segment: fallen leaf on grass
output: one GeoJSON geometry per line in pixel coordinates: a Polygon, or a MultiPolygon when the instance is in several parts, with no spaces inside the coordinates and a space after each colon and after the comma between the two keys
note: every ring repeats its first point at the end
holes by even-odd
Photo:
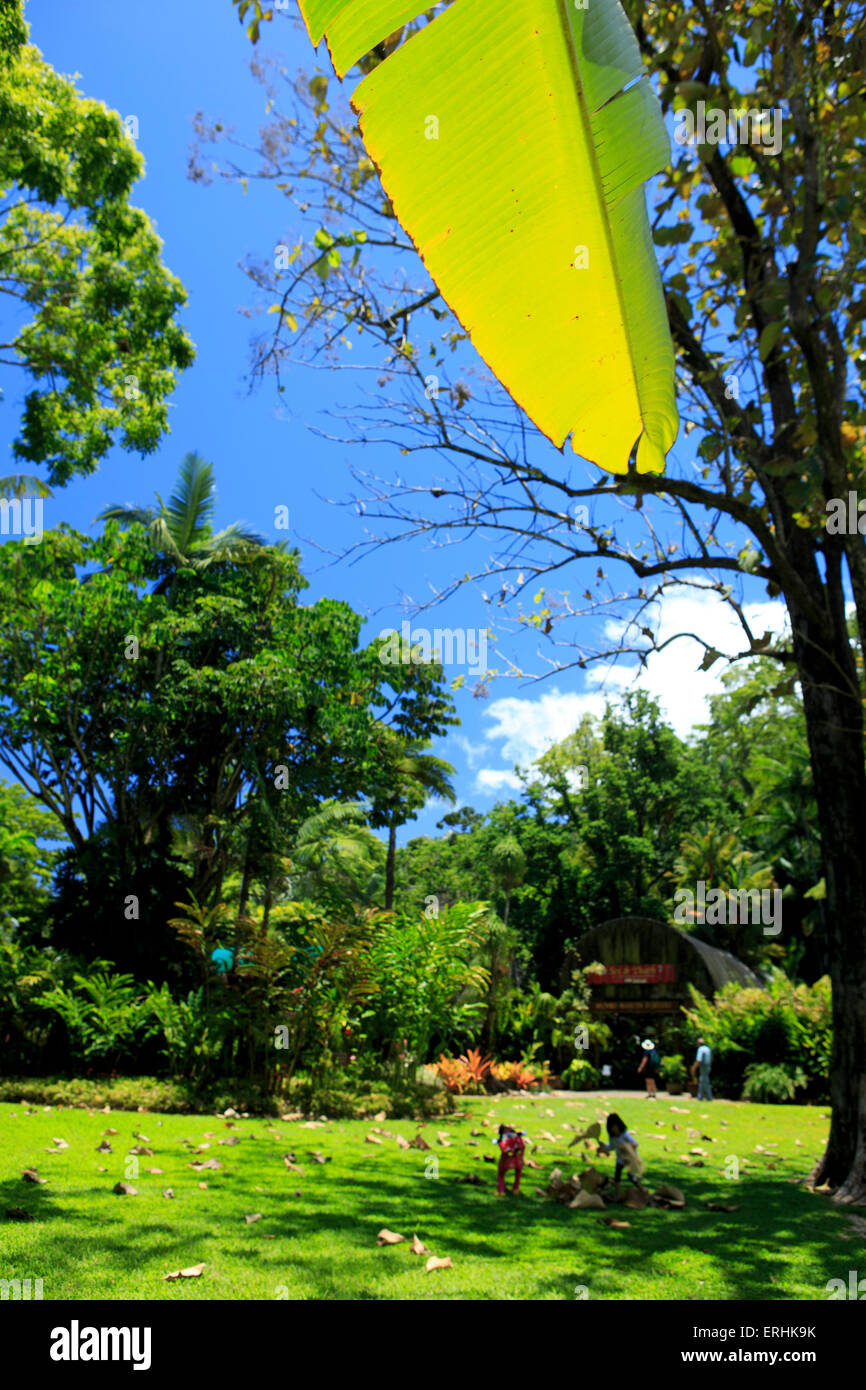
{"type": "Polygon", "coordinates": [[[299,1128],[308,1129],[323,1127],[323,1123],[319,1121],[308,1121],[298,1126],[299,1128]]]}
{"type": "Polygon", "coordinates": [[[542,1165],[535,1159],[531,1157],[525,1159],[525,1166],[534,1169],[540,1169],[542,1165]]]}
{"type": "Polygon", "coordinates": [[[324,1164],[330,1161],[330,1156],[325,1155],[320,1152],[313,1152],[311,1156],[314,1161],[321,1164],[324,1164]]]}
{"type": "Polygon", "coordinates": [[[484,1161],[490,1163],[495,1163],[498,1161],[496,1157],[497,1156],[485,1154],[483,1156],[484,1161]]]}
{"type": "Polygon", "coordinates": [[[246,1224],[252,1224],[262,1219],[262,1213],[255,1213],[253,1214],[247,1214],[243,1217],[246,1224]]]}
{"type": "Polygon", "coordinates": [[[200,1277],[205,1266],[203,1262],[202,1264],[171,1272],[164,1275],[164,1280],[173,1281],[182,1278],[193,1278],[200,1277]]]}
{"type": "Polygon", "coordinates": [[[405,1150],[411,1147],[410,1143],[400,1134],[396,1134],[396,1143],[399,1148],[405,1150]]]}
{"type": "Polygon", "coordinates": [[[113,1128],[107,1128],[101,1132],[103,1136],[106,1135],[115,1135],[119,1132],[113,1128]]]}
{"type": "Polygon", "coordinates": [[[381,1146],[383,1142],[381,1138],[371,1133],[366,1136],[365,1141],[367,1143],[381,1146]]]}
{"type": "Polygon", "coordinates": [[[292,1111],[280,1116],[281,1121],[287,1123],[299,1121],[303,1118],[303,1112],[299,1111],[292,1111]]]}
{"type": "Polygon", "coordinates": [[[204,1161],[193,1161],[188,1165],[196,1171],[222,1169],[224,1165],[218,1159],[212,1158],[204,1161]]]}
{"type": "Polygon", "coordinates": [[[98,1165],[97,1167],[97,1171],[101,1173],[104,1173],[108,1171],[106,1167],[98,1165]]]}
{"type": "Polygon", "coordinates": [[[701,1156],[706,1156],[706,1150],[698,1147],[694,1147],[689,1150],[689,1154],[701,1156]]]}
{"type": "Polygon", "coordinates": [[[103,1141],[97,1148],[96,1152],[107,1153],[113,1153],[113,1148],[107,1141],[103,1141]]]}
{"type": "Polygon", "coordinates": [[[686,1202],[684,1193],[678,1188],[672,1185],[663,1185],[652,1194],[654,1200],[659,1206],[675,1209],[685,1208],[686,1202]]]}
{"type": "Polygon", "coordinates": [[[52,1143],[57,1150],[63,1150],[69,1148],[69,1144],[62,1138],[52,1138],[52,1143]]]}
{"type": "Polygon", "coordinates": [[[405,1242],[405,1236],[391,1231],[384,1227],[377,1235],[377,1245],[381,1246],[388,1245],[393,1245],[405,1242]]]}
{"type": "MultiPolygon", "coordinates": [[[[134,1155],[153,1156],[154,1151],[150,1148],[142,1145],[138,1145],[131,1148],[128,1152],[134,1155]]],[[[210,1147],[210,1145],[206,1145],[205,1147],[210,1147]]]]}
{"type": "Polygon", "coordinates": [[[601,1132],[601,1127],[599,1123],[591,1124],[582,1132],[575,1134],[569,1145],[571,1147],[580,1141],[591,1139],[599,1140],[601,1132]]]}
{"type": "Polygon", "coordinates": [[[386,1112],[381,1110],[375,1114],[373,1118],[376,1123],[380,1123],[384,1121],[387,1117],[386,1112]]]}
{"type": "Polygon", "coordinates": [[[116,1195],[138,1195],[137,1189],[127,1183],[117,1182],[112,1190],[116,1195]]]}
{"type": "Polygon", "coordinates": [[[160,1168],[156,1167],[152,1167],[145,1170],[148,1174],[153,1175],[163,1175],[165,1171],[160,1168]]]}
{"type": "Polygon", "coordinates": [[[218,1145],[233,1146],[238,1145],[241,1141],[240,1137],[236,1136],[230,1136],[227,1138],[218,1140],[218,1145]]]}
{"type": "Polygon", "coordinates": [[[438,1135],[437,1140],[438,1144],[443,1147],[449,1147],[452,1145],[452,1141],[446,1136],[438,1135]]]}
{"type": "Polygon", "coordinates": [[[414,1233],[410,1247],[411,1253],[418,1255],[430,1254],[428,1249],[424,1244],[417,1236],[418,1235],[414,1233]]]}
{"type": "Polygon", "coordinates": [[[478,1186],[483,1185],[483,1181],[478,1174],[469,1174],[456,1177],[455,1182],[459,1183],[478,1186]]]}
{"type": "Polygon", "coordinates": [[[712,1211],[730,1213],[738,1211],[740,1209],[738,1204],[728,1204],[710,1201],[706,1203],[707,1209],[712,1211]]]}
{"type": "Polygon", "coordinates": [[[205,1180],[198,1183],[198,1188],[201,1190],[205,1190],[208,1188],[208,1184],[205,1180]]]}
{"type": "Polygon", "coordinates": [[[614,1229],[625,1229],[630,1228],[630,1222],[618,1220],[614,1218],[599,1218],[599,1223],[614,1229]]]}
{"type": "Polygon", "coordinates": [[[423,1136],[418,1133],[411,1142],[410,1147],[425,1151],[429,1151],[431,1147],[423,1137],[423,1136]]]}
{"type": "Polygon", "coordinates": [[[428,1260],[425,1267],[427,1273],[440,1269],[453,1268],[452,1260],[448,1257],[442,1258],[431,1256],[428,1260]]]}
{"type": "Polygon", "coordinates": [[[37,1170],[33,1168],[23,1170],[21,1174],[22,1179],[31,1183],[38,1184],[45,1184],[48,1180],[39,1176],[37,1170]]]}
{"type": "Polygon", "coordinates": [[[173,1189],[167,1188],[162,1191],[162,1196],[167,1199],[171,1199],[175,1196],[173,1189]]]}

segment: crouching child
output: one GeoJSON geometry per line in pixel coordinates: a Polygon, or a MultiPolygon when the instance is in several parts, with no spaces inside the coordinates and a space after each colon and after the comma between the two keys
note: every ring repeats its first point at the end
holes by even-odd
{"type": "Polygon", "coordinates": [[[501,1150],[497,1174],[498,1195],[506,1195],[505,1174],[510,1170],[514,1171],[513,1193],[519,1193],[525,1147],[525,1132],[515,1130],[509,1126],[500,1125],[498,1138],[492,1141],[501,1150]]]}
{"type": "Polygon", "coordinates": [[[614,1199],[618,1198],[622,1172],[625,1167],[630,1183],[643,1191],[643,1185],[640,1180],[644,1170],[643,1161],[638,1152],[638,1144],[633,1134],[627,1130],[625,1124],[617,1114],[611,1112],[606,1121],[608,1143],[599,1143],[598,1148],[599,1153],[614,1153],[616,1158],[614,1181],[614,1199]]]}

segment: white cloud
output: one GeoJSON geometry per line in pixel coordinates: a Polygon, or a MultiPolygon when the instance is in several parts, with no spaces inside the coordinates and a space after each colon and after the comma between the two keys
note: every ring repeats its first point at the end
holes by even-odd
{"type": "MultiPolygon", "coordinates": [[[[719,660],[707,671],[699,670],[705,651],[700,642],[684,636],[648,658],[646,667],[642,672],[636,664],[620,664],[592,669],[589,674],[589,682],[598,688],[603,685],[610,694],[627,689],[642,688],[659,700],[664,715],[680,737],[686,737],[695,726],[709,719],[709,697],[722,692],[721,675],[730,668],[725,661],[719,660]]],[[[681,633],[695,633],[727,656],[732,656],[747,646],[745,634],[734,612],[713,593],[669,596],[662,604],[658,632],[659,644],[681,633]]],[[[766,631],[776,634],[787,631],[786,611],[782,603],[769,601],[742,606],[752,632],[759,640],[766,631]]],[[[623,625],[611,622],[605,628],[606,635],[612,642],[621,635],[623,625]]]]}
{"type": "MultiPolygon", "coordinates": [[[[549,687],[537,696],[510,697],[492,701],[484,716],[492,726],[483,731],[486,745],[498,745],[501,758],[511,766],[527,767],[546,750],[572,733],[585,714],[602,715],[606,701],[627,689],[642,688],[659,700],[665,718],[681,738],[709,718],[709,698],[722,690],[721,674],[730,667],[720,659],[708,672],[698,669],[705,653],[702,644],[690,637],[683,637],[650,656],[643,671],[637,664],[609,663],[588,669],[589,691],[571,692],[549,687]]],[[[660,606],[658,642],[692,631],[729,657],[744,648],[747,640],[734,612],[713,593],[692,593],[667,597],[660,606]]],[[[766,631],[776,634],[787,630],[786,611],[779,601],[744,605],[744,614],[757,639],[766,631]]],[[[487,766],[476,772],[475,789],[493,791],[503,788],[520,786],[511,770],[487,766]]],[[[608,622],[604,634],[613,643],[622,632],[623,624],[608,622]]],[[[466,742],[472,768],[479,760],[480,745],[466,742]]]]}
{"type": "Polygon", "coordinates": [[[484,768],[477,773],[475,785],[478,790],[494,792],[506,787],[516,790],[520,790],[521,784],[519,779],[514,772],[502,769],[484,768]]]}

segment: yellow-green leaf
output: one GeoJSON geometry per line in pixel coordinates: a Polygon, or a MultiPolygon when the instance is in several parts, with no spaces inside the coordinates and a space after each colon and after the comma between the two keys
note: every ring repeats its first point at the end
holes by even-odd
{"type": "MultiPolygon", "coordinates": [[[[618,0],[593,0],[586,10],[558,0],[458,0],[371,71],[351,97],[368,151],[378,167],[389,199],[445,298],[498,378],[543,432],[560,447],[569,435],[575,451],[613,472],[625,472],[636,441],[638,469],[659,472],[677,433],[673,350],[645,206],[643,182],[669,161],[669,141],[656,98],[642,69],[637,43],[618,0]]],[[[313,43],[325,35],[338,76],[425,7],[420,0],[298,0],[313,43]]]]}

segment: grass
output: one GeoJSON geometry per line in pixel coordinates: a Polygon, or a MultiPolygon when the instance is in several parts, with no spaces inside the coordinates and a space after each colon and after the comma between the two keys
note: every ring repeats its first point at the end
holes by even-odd
{"type": "MultiPolygon", "coordinates": [[[[304,1129],[301,1123],[239,1118],[231,1129],[218,1117],[0,1105],[0,1278],[42,1278],[44,1299],[574,1299],[584,1286],[590,1299],[823,1299],[828,1278],[846,1278],[862,1242],[852,1235],[850,1215],[798,1185],[824,1146],[829,1121],[824,1108],[698,1102],[686,1097],[611,1101],[638,1137],[650,1188],[673,1182],[687,1194],[686,1210],[615,1211],[629,1229],[610,1229],[594,1211],[573,1211],[535,1194],[556,1165],[569,1173],[585,1166],[581,1145],[568,1151],[569,1126],[604,1118],[605,1102],[579,1095],[571,1099],[541,1097],[466,1099],[462,1115],[429,1121],[421,1130],[432,1151],[402,1150],[385,1134],[381,1146],[365,1142],[376,1122],[339,1120],[304,1129]],[[524,1169],[521,1196],[496,1197],[491,1127],[504,1119],[529,1131],[540,1170],[524,1169]],[[412,1255],[408,1243],[415,1232],[434,1254],[452,1258],[454,1268],[426,1274],[424,1258],[412,1255]],[[129,1150],[143,1130],[154,1156],[140,1156],[138,1177],[125,1170],[129,1150]],[[164,1273],[205,1262],[203,1277],[165,1282],[164,1273]],[[379,1248],[375,1237],[383,1226],[407,1236],[407,1244],[379,1248]],[[225,1167],[196,1173],[189,1162],[215,1156],[225,1167]],[[683,1157],[693,1146],[706,1150],[703,1167],[688,1167],[683,1157]],[[9,1206],[32,1212],[30,1223],[4,1217],[9,1206]],[[481,1187],[459,1184],[456,1177],[475,1171],[484,1180],[481,1187]],[[126,1179],[139,1195],[118,1197],[111,1188],[126,1179]],[[36,1167],[46,1184],[22,1181],[21,1170],[36,1167]],[[708,1201],[737,1204],[736,1213],[713,1213],[708,1201]],[[281,1156],[291,1150],[304,1172],[289,1172],[281,1156]],[[113,1154],[95,1152],[109,1126],[113,1154]],[[739,1179],[724,1177],[732,1155],[739,1162],[739,1179]],[[212,1145],[200,1154],[189,1153],[184,1141],[212,1145]],[[57,1136],[70,1147],[47,1154],[57,1136]],[[230,1147],[217,1142],[233,1135],[242,1141],[230,1147]],[[315,1150],[329,1157],[323,1165],[311,1159],[315,1150]],[[247,1225],[243,1216],[256,1213],[263,1219],[247,1225]],[[485,1132],[470,1146],[472,1128],[485,1132]]],[[[378,1126],[412,1140],[417,1126],[405,1120],[383,1120],[378,1126]]],[[[612,1170],[611,1158],[597,1158],[597,1167],[612,1170]]]]}

